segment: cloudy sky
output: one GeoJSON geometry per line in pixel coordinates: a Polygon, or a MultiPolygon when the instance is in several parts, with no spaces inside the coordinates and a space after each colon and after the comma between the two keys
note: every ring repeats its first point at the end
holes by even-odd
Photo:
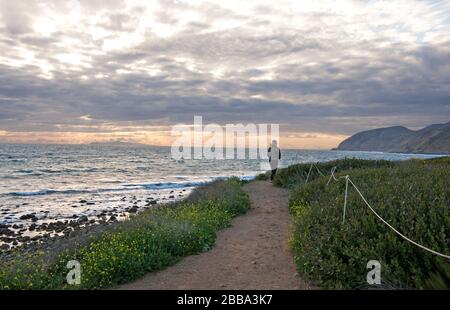
{"type": "Polygon", "coordinates": [[[0,0],[0,142],[75,143],[122,140],[167,145],[170,141],[170,126],[179,122],[192,123],[194,115],[202,115],[205,123],[280,123],[283,144],[290,147],[321,148],[332,147],[349,135],[364,129],[395,125],[402,125],[415,129],[429,124],[450,121],[450,1],[416,1],[412,0],[370,1],[331,0],[317,1],[227,1],[77,0],[0,0]]]}

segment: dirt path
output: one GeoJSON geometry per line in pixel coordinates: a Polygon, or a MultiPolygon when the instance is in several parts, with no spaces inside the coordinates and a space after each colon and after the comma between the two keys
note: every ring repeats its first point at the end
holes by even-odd
{"type": "Polygon", "coordinates": [[[218,233],[216,244],[210,251],[197,255],[188,256],[177,264],[159,272],[150,273],[137,281],[123,285],[119,289],[310,289],[297,275],[293,259],[288,247],[288,232],[291,220],[288,210],[288,191],[280,188],[273,187],[270,182],[262,181],[256,181],[248,184],[244,187],[251,197],[251,208],[247,214],[234,219],[231,227],[223,230],[218,233]]]}

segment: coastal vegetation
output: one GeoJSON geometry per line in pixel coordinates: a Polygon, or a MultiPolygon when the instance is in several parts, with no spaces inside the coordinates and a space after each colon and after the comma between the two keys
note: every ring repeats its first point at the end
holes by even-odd
{"type": "Polygon", "coordinates": [[[19,249],[0,261],[0,289],[92,289],[105,288],[132,280],[148,272],[162,269],[178,261],[185,256],[209,250],[214,244],[217,231],[230,225],[232,218],[246,212],[249,207],[249,196],[241,189],[241,180],[233,178],[226,181],[217,181],[196,190],[184,201],[163,206],[156,206],[134,216],[129,220],[116,223],[108,229],[88,239],[73,243],[56,252],[50,248],[39,249],[26,255],[19,249]],[[67,278],[69,261],[78,261],[81,268],[80,284],[76,285],[68,285],[67,278]]]}
{"type": "MultiPolygon", "coordinates": [[[[450,219],[449,212],[450,190],[450,156],[425,160],[399,161],[344,159],[321,163],[296,164],[279,170],[273,184],[290,190],[289,208],[294,220],[290,242],[299,274],[305,280],[318,287],[331,289],[380,288],[450,288],[450,261],[420,248],[400,237],[374,215],[353,186],[349,185],[345,222],[343,216],[345,178],[347,174],[377,213],[400,232],[422,245],[445,255],[450,255],[450,219]],[[375,259],[381,263],[381,285],[371,286],[366,283],[367,263],[375,259]],[[332,169],[336,179],[330,178],[332,169]]],[[[0,289],[93,289],[106,288],[131,281],[149,272],[160,270],[179,261],[184,256],[208,251],[214,244],[217,231],[230,225],[232,217],[245,213],[249,207],[249,198],[242,188],[243,181],[233,178],[226,181],[217,181],[195,190],[183,201],[166,205],[157,205],[134,215],[128,220],[117,222],[97,231],[92,231],[75,240],[67,239],[62,246],[47,245],[32,251],[22,251],[20,247],[5,255],[0,255],[0,289]],[[70,285],[67,280],[69,261],[80,262],[81,280],[78,285],[70,285]]],[[[268,180],[269,174],[257,175],[256,180],[268,180]]]]}
{"type": "Polygon", "coordinates": [[[348,190],[347,215],[344,223],[343,214],[345,179],[340,177],[348,175],[377,213],[402,233],[420,244],[446,255],[450,255],[450,219],[449,212],[450,190],[450,157],[427,160],[411,160],[400,162],[348,159],[315,164],[309,175],[309,181],[305,183],[311,164],[296,164],[280,170],[274,181],[276,185],[292,189],[289,206],[295,222],[290,242],[300,276],[323,288],[339,289],[366,288],[367,263],[371,260],[378,260],[381,265],[381,288],[450,288],[450,260],[426,251],[408,242],[396,234],[372,213],[352,186],[348,190]],[[335,174],[338,181],[333,180],[327,185],[332,167],[337,167],[335,174]]]}

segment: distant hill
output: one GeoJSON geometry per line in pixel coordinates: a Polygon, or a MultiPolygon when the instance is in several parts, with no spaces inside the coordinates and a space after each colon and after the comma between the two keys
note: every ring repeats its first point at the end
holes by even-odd
{"type": "Polygon", "coordinates": [[[445,124],[434,124],[419,130],[415,131],[402,126],[398,126],[369,130],[360,132],[348,138],[339,144],[336,150],[370,151],[393,152],[416,153],[450,154],[450,122],[445,124]]]}
{"type": "Polygon", "coordinates": [[[138,143],[130,142],[114,141],[110,141],[112,142],[93,142],[89,143],[89,145],[108,146],[124,146],[133,147],[142,146],[146,146],[148,145],[138,143]]]}

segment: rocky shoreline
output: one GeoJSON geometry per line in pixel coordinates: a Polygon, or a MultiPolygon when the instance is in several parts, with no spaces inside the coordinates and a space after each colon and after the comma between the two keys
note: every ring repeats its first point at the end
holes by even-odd
{"type": "MultiPolygon", "coordinates": [[[[0,223],[0,257],[7,257],[9,252],[16,250],[25,249],[29,252],[52,244],[56,241],[62,239],[67,239],[99,230],[103,230],[112,224],[125,220],[138,213],[159,205],[172,202],[183,199],[190,193],[189,189],[169,190],[164,197],[155,198],[155,195],[134,195],[130,197],[125,196],[121,197],[115,206],[107,208],[102,208],[101,203],[85,199],[80,199],[77,204],[71,206],[75,209],[80,206],[91,206],[94,210],[91,214],[75,213],[69,218],[55,219],[48,216],[49,211],[30,212],[20,216],[20,222],[14,223],[0,223]]],[[[8,208],[0,209],[4,214],[8,212],[8,208]]]]}

